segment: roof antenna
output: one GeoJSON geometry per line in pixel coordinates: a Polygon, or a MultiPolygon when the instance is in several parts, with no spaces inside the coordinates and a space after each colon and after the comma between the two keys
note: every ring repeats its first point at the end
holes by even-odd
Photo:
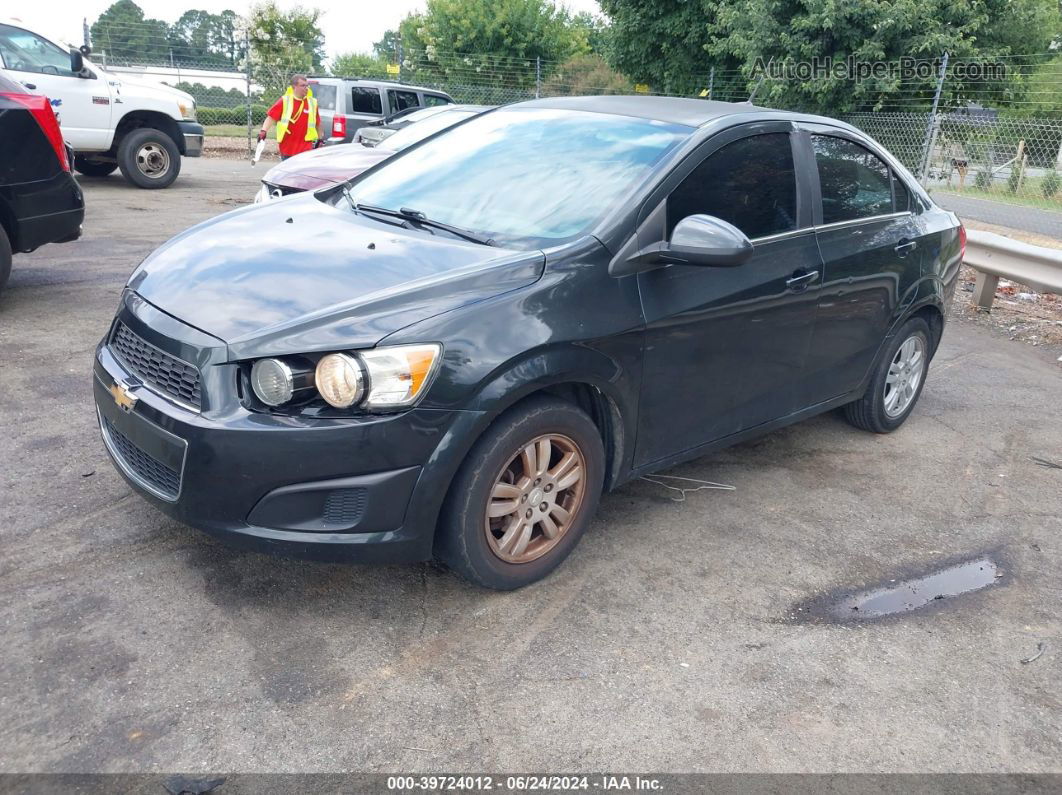
{"type": "Polygon", "coordinates": [[[761,74],[749,97],[743,104],[752,104],[755,96],[762,84],[764,80],[764,76],[765,75],[761,74]]]}

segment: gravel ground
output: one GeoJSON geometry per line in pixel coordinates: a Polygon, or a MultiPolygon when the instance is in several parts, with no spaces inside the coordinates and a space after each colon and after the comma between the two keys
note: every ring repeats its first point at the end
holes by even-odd
{"type": "Polygon", "coordinates": [[[431,566],[349,567],[312,564],[234,551],[168,519],[134,496],[110,465],[98,436],[90,395],[91,351],[107,327],[126,277],[139,260],[170,235],[252,197],[259,174],[242,162],[189,160],[177,184],[165,191],[135,191],[117,177],[84,181],[89,208],[83,240],[17,257],[11,283],[0,299],[0,492],[3,504],[0,569],[0,770],[93,772],[386,771],[927,771],[1062,772],[1062,588],[1062,473],[1061,370],[1050,353],[958,315],[950,322],[919,405],[903,429],[886,437],[860,433],[832,413],[679,467],[669,474],[732,484],[735,491],[698,491],[679,502],[658,485],[639,480],[606,497],[583,542],[562,569],[542,583],[509,595],[480,591],[431,566]],[[1003,576],[976,592],[939,601],[923,612],[872,622],[806,620],[800,606],[985,555],[1003,576]]]}

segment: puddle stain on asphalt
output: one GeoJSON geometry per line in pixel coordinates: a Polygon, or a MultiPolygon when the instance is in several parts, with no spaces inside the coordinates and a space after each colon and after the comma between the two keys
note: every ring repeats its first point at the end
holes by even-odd
{"type": "Polygon", "coordinates": [[[953,597],[981,590],[1000,582],[1004,574],[995,561],[988,556],[951,565],[930,573],[855,591],[842,590],[798,604],[790,613],[790,618],[799,622],[848,622],[872,620],[914,612],[944,602],[953,597]]]}

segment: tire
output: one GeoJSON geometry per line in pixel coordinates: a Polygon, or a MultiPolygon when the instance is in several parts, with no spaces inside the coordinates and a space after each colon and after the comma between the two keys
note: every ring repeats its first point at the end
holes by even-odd
{"type": "Polygon", "coordinates": [[[106,177],[115,171],[118,167],[118,162],[95,161],[87,159],[84,155],[76,155],[74,159],[74,165],[76,170],[83,175],[90,177],[106,177]]]}
{"type": "Polygon", "coordinates": [[[900,427],[910,414],[918,400],[925,383],[928,367],[933,351],[933,339],[928,325],[921,317],[908,320],[882,352],[866,392],[862,398],[844,406],[845,417],[855,427],[875,433],[889,433],[900,427]],[[920,354],[916,365],[911,357],[913,353],[920,354]],[[898,378],[900,387],[895,386],[898,378]]]}
{"type": "Polygon", "coordinates": [[[553,398],[533,397],[502,415],[472,448],[452,484],[442,509],[435,551],[437,559],[477,585],[498,590],[514,590],[541,579],[554,570],[574,548],[595,513],[602,489],[604,473],[604,453],[601,437],[591,418],[575,405],[553,398]],[[547,439],[550,463],[544,471],[536,465],[547,439]],[[526,477],[529,465],[533,466],[538,478],[526,477]],[[524,456],[527,449],[535,451],[530,460],[524,456]],[[489,504],[493,505],[494,518],[488,518],[489,504]],[[581,470],[581,477],[574,480],[576,471],[581,470]]]}
{"type": "Polygon", "coordinates": [[[0,226],[0,291],[1,293],[10,275],[12,263],[12,250],[10,242],[4,229],[0,226]]]}
{"type": "Polygon", "coordinates": [[[118,166],[126,180],[138,187],[148,189],[156,189],[168,187],[178,176],[181,166],[181,156],[176,144],[169,136],[158,130],[146,127],[132,130],[121,141],[118,147],[117,158],[118,166]]]}

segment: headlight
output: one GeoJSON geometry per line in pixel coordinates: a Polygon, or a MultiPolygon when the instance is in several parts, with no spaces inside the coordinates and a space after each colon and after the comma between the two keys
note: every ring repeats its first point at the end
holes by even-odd
{"type": "Polygon", "coordinates": [[[317,389],[325,401],[336,408],[346,408],[360,401],[364,394],[364,380],[361,367],[354,357],[340,352],[324,356],[318,363],[315,374],[317,389]]]}
{"type": "Polygon", "coordinates": [[[189,103],[182,101],[178,102],[179,109],[183,120],[195,121],[197,117],[196,110],[196,104],[194,100],[189,103]]]}
{"type": "Polygon", "coordinates": [[[292,369],[285,363],[277,359],[263,359],[255,362],[251,371],[251,384],[256,395],[265,404],[271,406],[279,406],[289,401],[294,393],[294,379],[292,369]]]}
{"type": "Polygon", "coordinates": [[[359,357],[364,364],[368,375],[369,387],[365,405],[370,408],[386,408],[407,406],[413,403],[429,383],[439,361],[441,347],[437,344],[426,344],[381,348],[359,352],[359,357]]]}

